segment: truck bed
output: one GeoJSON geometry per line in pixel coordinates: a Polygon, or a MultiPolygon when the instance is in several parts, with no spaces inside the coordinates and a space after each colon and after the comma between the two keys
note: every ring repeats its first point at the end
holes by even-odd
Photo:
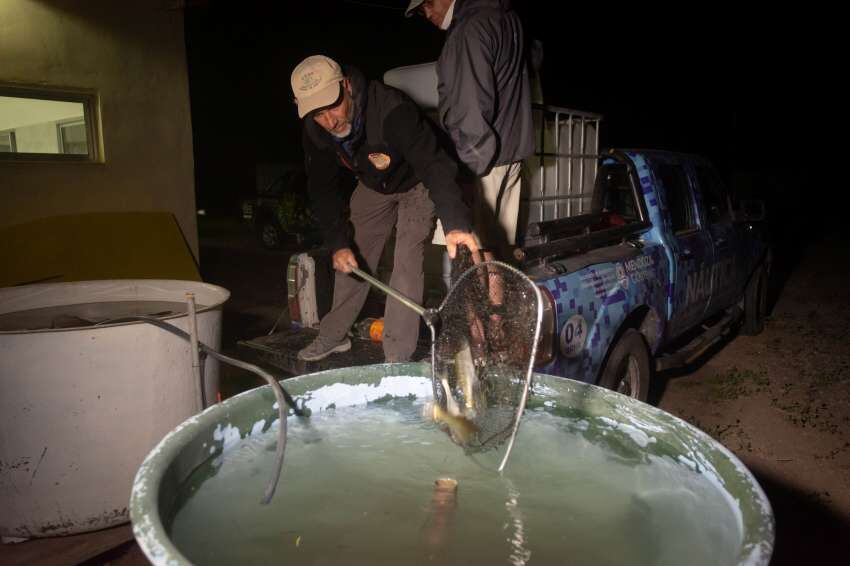
{"type": "MultiPolygon", "coordinates": [[[[293,375],[298,375],[339,368],[384,363],[383,345],[365,339],[351,338],[352,348],[348,352],[336,353],[316,362],[306,362],[297,358],[297,352],[311,342],[318,334],[318,330],[313,328],[302,328],[290,327],[270,335],[237,342],[239,348],[249,351],[264,362],[293,375]]],[[[430,340],[420,339],[412,360],[420,360],[430,356],[430,340]]]]}
{"type": "Polygon", "coordinates": [[[581,254],[629,239],[651,229],[651,223],[644,221],[637,221],[622,225],[607,225],[605,215],[597,213],[529,225],[529,233],[526,237],[526,242],[523,248],[518,249],[515,255],[528,267],[542,260],[560,259],[570,255],[581,254]]]}

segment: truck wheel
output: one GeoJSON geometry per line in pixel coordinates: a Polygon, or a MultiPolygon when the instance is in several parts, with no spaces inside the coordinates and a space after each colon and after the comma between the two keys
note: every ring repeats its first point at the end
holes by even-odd
{"type": "Polygon", "coordinates": [[[643,337],[637,330],[629,328],[625,331],[611,351],[601,374],[599,385],[643,401],[648,398],[650,375],[650,355],[643,337]]]}
{"type": "Polygon", "coordinates": [[[742,334],[752,336],[760,334],[764,328],[764,320],[767,309],[767,280],[765,268],[761,267],[753,276],[746,288],[744,300],[744,315],[741,330],[742,334]]]}
{"type": "Polygon", "coordinates": [[[282,235],[280,229],[276,226],[274,222],[266,221],[260,225],[259,234],[260,240],[264,247],[268,249],[276,249],[280,247],[282,239],[282,235]]]}

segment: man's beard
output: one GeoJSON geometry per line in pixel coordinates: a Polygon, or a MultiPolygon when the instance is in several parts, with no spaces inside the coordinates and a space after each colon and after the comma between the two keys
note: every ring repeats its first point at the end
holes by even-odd
{"type": "Polygon", "coordinates": [[[351,122],[348,122],[346,127],[343,131],[339,133],[335,132],[331,132],[331,133],[334,137],[339,139],[343,139],[347,137],[351,134],[352,129],[352,125],[351,122]]]}
{"type": "Polygon", "coordinates": [[[345,129],[341,133],[331,132],[331,135],[336,138],[341,140],[346,138],[350,136],[352,132],[353,126],[354,117],[356,112],[356,102],[352,98],[348,111],[346,118],[347,122],[345,129]]]}

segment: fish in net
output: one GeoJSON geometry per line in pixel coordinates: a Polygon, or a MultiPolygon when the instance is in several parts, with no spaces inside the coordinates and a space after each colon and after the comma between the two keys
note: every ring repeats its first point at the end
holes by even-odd
{"type": "Polygon", "coordinates": [[[474,263],[468,250],[464,248],[453,264],[452,285],[438,309],[427,309],[356,267],[352,272],[421,315],[432,332],[431,364],[434,401],[426,406],[426,415],[447,431],[452,439],[471,454],[499,447],[507,440],[508,444],[498,469],[503,470],[511,451],[528,394],[542,317],[542,299],[539,290],[527,276],[512,266],[494,261],[474,263]]]}
{"type": "Polygon", "coordinates": [[[432,344],[434,402],[425,409],[429,416],[445,428],[454,441],[471,454],[496,448],[510,441],[499,470],[503,469],[507,461],[527,398],[539,334],[542,306],[540,292],[526,275],[507,264],[491,261],[474,264],[469,254],[460,254],[453,264],[452,285],[438,311],[439,317],[438,330],[432,344]]]}

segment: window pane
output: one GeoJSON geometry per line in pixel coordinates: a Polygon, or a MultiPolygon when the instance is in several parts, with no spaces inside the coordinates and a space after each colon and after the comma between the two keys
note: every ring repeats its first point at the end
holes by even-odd
{"type": "Polygon", "coordinates": [[[726,190],[721,181],[713,170],[702,166],[696,166],[696,175],[708,219],[712,223],[720,221],[726,217],[728,211],[726,190]]]}
{"type": "Polygon", "coordinates": [[[85,123],[82,121],[68,123],[59,125],[60,146],[64,154],[82,154],[84,155],[88,153],[88,148],[86,140],[86,134],[85,123]]]}
{"type": "Polygon", "coordinates": [[[618,215],[626,222],[631,222],[639,220],[637,209],[627,167],[622,164],[606,164],[601,166],[597,175],[595,193],[601,196],[601,209],[594,212],[606,212],[618,215]]]}
{"type": "Polygon", "coordinates": [[[64,101],[22,97],[0,96],[0,132],[7,132],[14,135],[14,143],[3,143],[4,138],[0,135],[0,146],[9,148],[7,152],[38,154],[89,154],[86,135],[84,102],[64,101]],[[69,144],[63,151],[63,135],[69,144]]]}
{"type": "Polygon", "coordinates": [[[664,163],[657,163],[654,168],[664,188],[666,199],[672,222],[672,228],[674,232],[678,232],[697,228],[690,192],[686,175],[681,167],[664,163]]]}

